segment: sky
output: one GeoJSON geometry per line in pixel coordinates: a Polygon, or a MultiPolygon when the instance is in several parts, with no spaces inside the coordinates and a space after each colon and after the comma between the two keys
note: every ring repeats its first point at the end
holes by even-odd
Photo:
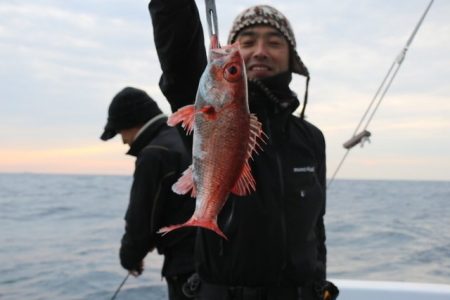
{"type": "MultiPolygon", "coordinates": [[[[106,121],[108,106],[113,96],[126,85],[145,89],[158,103],[165,113],[170,114],[169,106],[157,86],[161,71],[154,47],[151,24],[146,1],[130,0],[96,0],[64,1],[48,0],[26,1],[0,0],[0,172],[15,172],[81,174],[132,174],[135,158],[125,155],[127,148],[118,137],[105,143],[99,139],[106,121]]],[[[328,177],[333,174],[346,151],[341,145],[350,138],[387,72],[401,51],[429,2],[425,0],[319,0],[315,1],[281,0],[276,1],[216,0],[220,40],[224,45],[233,18],[246,7],[257,4],[270,4],[282,11],[292,23],[298,44],[297,49],[311,73],[307,119],[323,131],[327,145],[328,177]]],[[[335,177],[341,179],[450,180],[450,13],[450,0],[436,0],[408,51],[399,72],[368,128],[372,135],[370,143],[353,148],[335,177]]],[[[290,87],[300,95],[304,92],[305,78],[295,75],[290,87]]],[[[204,21],[204,1],[197,1],[204,21]]]]}

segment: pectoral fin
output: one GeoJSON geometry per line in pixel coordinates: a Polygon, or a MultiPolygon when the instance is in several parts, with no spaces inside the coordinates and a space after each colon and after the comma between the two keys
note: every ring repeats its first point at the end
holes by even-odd
{"type": "Polygon", "coordinates": [[[203,116],[208,120],[216,120],[217,118],[217,112],[214,106],[208,105],[200,109],[199,112],[203,113],[203,116]]]}
{"type": "Polygon", "coordinates": [[[191,134],[193,129],[194,120],[195,114],[195,109],[194,105],[188,105],[179,109],[168,118],[167,124],[172,127],[175,126],[181,122],[182,123],[182,127],[186,130],[187,134],[191,134]]]}

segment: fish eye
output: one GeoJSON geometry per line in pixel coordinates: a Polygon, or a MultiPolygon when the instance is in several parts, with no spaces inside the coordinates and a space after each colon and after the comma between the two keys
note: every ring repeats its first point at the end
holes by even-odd
{"type": "Polygon", "coordinates": [[[238,70],[237,70],[236,66],[232,66],[228,68],[228,72],[232,75],[236,74],[238,70]]]}
{"type": "Polygon", "coordinates": [[[240,66],[236,64],[228,64],[224,69],[224,78],[228,81],[232,82],[238,80],[240,77],[240,66]]]}

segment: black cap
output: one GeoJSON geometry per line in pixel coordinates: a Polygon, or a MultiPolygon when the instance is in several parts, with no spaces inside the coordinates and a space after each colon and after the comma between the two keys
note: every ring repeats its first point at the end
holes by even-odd
{"type": "Polygon", "coordinates": [[[145,123],[152,118],[162,113],[155,101],[144,91],[133,87],[126,87],[119,92],[113,99],[109,107],[107,124],[105,126],[104,131],[100,138],[105,141],[114,137],[118,131],[135,127],[145,123]]]}

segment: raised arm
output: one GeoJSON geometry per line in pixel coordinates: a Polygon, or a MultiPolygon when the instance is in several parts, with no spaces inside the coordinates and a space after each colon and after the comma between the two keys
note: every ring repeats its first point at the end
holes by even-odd
{"type": "Polygon", "coordinates": [[[173,112],[181,107],[194,102],[200,77],[207,63],[206,53],[204,43],[203,31],[195,1],[191,0],[153,0],[148,4],[153,26],[154,41],[163,73],[159,83],[161,90],[170,103],[173,112]]]}

